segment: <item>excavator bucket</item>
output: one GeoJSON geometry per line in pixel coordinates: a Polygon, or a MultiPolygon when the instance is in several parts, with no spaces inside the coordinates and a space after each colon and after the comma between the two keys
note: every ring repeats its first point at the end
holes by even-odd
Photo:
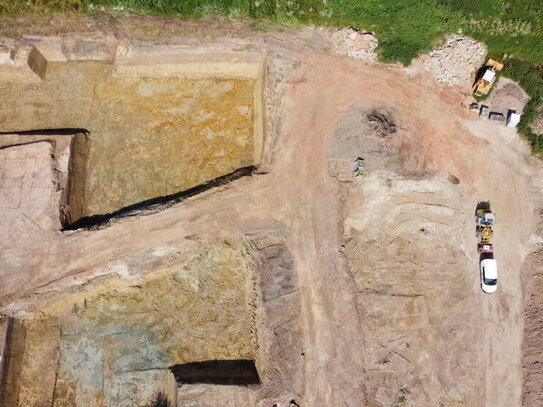
{"type": "Polygon", "coordinates": [[[504,65],[504,64],[498,61],[491,58],[490,60],[489,58],[487,65],[490,67],[494,67],[496,71],[500,71],[503,69],[504,65]]]}

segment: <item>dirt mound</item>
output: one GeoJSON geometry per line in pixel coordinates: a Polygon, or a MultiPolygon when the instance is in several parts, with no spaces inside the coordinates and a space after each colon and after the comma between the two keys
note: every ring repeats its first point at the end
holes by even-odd
{"type": "Polygon", "coordinates": [[[369,126],[373,134],[381,138],[390,136],[397,132],[397,127],[395,123],[390,115],[383,112],[377,110],[373,110],[365,116],[369,122],[369,126]]]}
{"type": "Polygon", "coordinates": [[[376,61],[378,58],[375,49],[379,43],[377,39],[371,32],[363,32],[350,28],[344,28],[333,33],[331,39],[333,48],[337,55],[342,56],[347,56],[356,59],[363,60],[376,61]]]}
{"type": "Polygon", "coordinates": [[[456,35],[452,35],[447,37],[445,45],[431,52],[428,59],[423,63],[426,70],[433,74],[436,80],[441,83],[447,85],[461,85],[471,80],[471,75],[484,61],[487,51],[485,45],[470,38],[456,35]]]}
{"type": "Polygon", "coordinates": [[[538,111],[538,116],[530,126],[533,132],[539,135],[543,135],[543,107],[540,107],[538,111]]]}
{"type": "Polygon", "coordinates": [[[488,103],[492,111],[503,113],[505,116],[509,110],[513,110],[517,113],[522,113],[525,106],[529,98],[522,88],[512,80],[501,77],[496,87],[489,98],[488,103]]]}
{"type": "Polygon", "coordinates": [[[352,170],[349,164],[358,157],[365,158],[365,170],[372,171],[380,169],[386,166],[392,167],[400,173],[402,165],[399,161],[398,148],[393,136],[398,133],[397,121],[388,107],[372,107],[362,104],[358,104],[351,107],[341,120],[335,134],[331,138],[328,146],[327,155],[331,175],[340,175],[347,172],[350,177],[352,170]]]}

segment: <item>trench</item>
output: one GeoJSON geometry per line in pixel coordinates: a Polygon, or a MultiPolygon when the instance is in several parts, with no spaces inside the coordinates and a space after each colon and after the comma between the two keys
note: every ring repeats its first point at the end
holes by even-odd
{"type": "MultiPolygon", "coordinates": [[[[224,185],[241,178],[253,175],[258,168],[256,165],[246,166],[197,186],[171,194],[150,198],[122,208],[110,213],[87,216],[73,221],[59,209],[59,214],[62,231],[67,231],[81,229],[93,229],[107,225],[111,220],[156,212],[181,202],[191,197],[224,185]]],[[[82,135],[86,137],[90,134],[89,130],[82,128],[59,128],[55,129],[40,129],[6,132],[1,130],[0,135],[35,136],[73,136],[82,135]]],[[[68,182],[60,203],[61,206],[69,206],[72,193],[78,194],[74,190],[74,163],[70,157],[70,168],[68,174],[68,182]]],[[[0,150],[43,141],[43,140],[24,141],[24,137],[19,143],[0,146],[0,150]]],[[[72,155],[75,147],[72,139],[72,155]]]]}
{"type": "Polygon", "coordinates": [[[111,220],[153,213],[179,203],[189,198],[224,185],[241,178],[251,176],[259,168],[256,166],[248,166],[237,170],[231,173],[212,180],[204,184],[182,191],[168,195],[149,199],[120,209],[112,213],[101,215],[95,215],[81,218],[71,223],[66,218],[61,218],[63,226],[63,231],[82,229],[92,229],[107,225],[111,220]]]}
{"type": "Polygon", "coordinates": [[[40,129],[20,131],[0,131],[0,135],[7,135],[30,136],[52,136],[63,136],[61,135],[72,136],[78,134],[87,134],[90,132],[86,129],[82,128],[60,128],[56,129],[40,129]]]}
{"type": "Polygon", "coordinates": [[[200,383],[224,385],[256,385],[260,384],[260,379],[255,364],[253,360],[209,360],[211,361],[196,362],[181,364],[169,367],[178,383],[187,384],[193,384],[200,383]]]}

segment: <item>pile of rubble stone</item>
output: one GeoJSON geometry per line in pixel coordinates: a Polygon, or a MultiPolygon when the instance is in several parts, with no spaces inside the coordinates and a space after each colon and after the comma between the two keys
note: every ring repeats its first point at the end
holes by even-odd
{"type": "Polygon", "coordinates": [[[427,71],[431,72],[437,81],[446,85],[462,85],[472,80],[472,74],[484,63],[487,50],[485,45],[470,38],[457,35],[452,35],[447,37],[446,43],[441,47],[431,52],[424,62],[424,66],[427,71]]]}
{"type": "Polygon", "coordinates": [[[374,51],[378,44],[378,40],[373,33],[360,31],[350,28],[345,28],[333,32],[331,38],[332,46],[337,55],[350,57],[356,59],[363,60],[376,61],[378,58],[377,53],[374,51]]]}

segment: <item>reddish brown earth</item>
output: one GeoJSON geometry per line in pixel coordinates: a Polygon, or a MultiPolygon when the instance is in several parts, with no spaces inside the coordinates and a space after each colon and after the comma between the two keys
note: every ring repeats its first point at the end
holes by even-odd
{"type": "MultiPolygon", "coordinates": [[[[143,254],[166,247],[192,248],[190,241],[250,233],[257,225],[284,225],[300,298],[300,333],[303,351],[303,372],[292,394],[302,406],[378,406],[401,405],[424,406],[521,406],[523,324],[521,275],[524,256],[534,241],[536,179],[541,168],[514,131],[495,123],[479,121],[462,106],[464,99],[458,88],[440,88],[425,71],[338,58],[328,53],[323,32],[307,30],[292,38],[284,34],[264,34],[254,44],[243,40],[224,40],[230,45],[268,53],[266,142],[262,172],[191,198],[154,214],[118,220],[100,229],[60,232],[55,225],[20,232],[0,241],[12,270],[2,272],[1,305],[4,313],[14,313],[42,300],[44,294],[82,283],[96,275],[112,273],[112,265],[136,269],[148,260],[143,254]],[[495,233],[496,256],[499,266],[499,290],[494,296],[480,291],[473,213],[477,200],[490,200],[499,220],[495,233]],[[334,137],[345,128],[355,129],[351,156],[339,157],[348,161],[365,154],[368,175],[341,181],[329,175],[327,153],[334,137]],[[389,112],[399,130],[376,141],[368,136],[365,117],[352,113],[357,106],[389,112]],[[30,248],[26,243],[30,233],[39,237],[30,248]],[[420,236],[421,228],[430,230],[429,238],[420,236]],[[409,262],[415,265],[409,270],[402,268],[409,262]],[[398,303],[398,298],[408,298],[407,303],[398,303]]],[[[232,400],[253,400],[253,396],[236,394],[225,400],[226,405],[236,405],[232,400]]],[[[159,254],[154,263],[172,261],[159,254]]],[[[269,405],[272,401],[261,399],[260,405],[269,405]]]]}

